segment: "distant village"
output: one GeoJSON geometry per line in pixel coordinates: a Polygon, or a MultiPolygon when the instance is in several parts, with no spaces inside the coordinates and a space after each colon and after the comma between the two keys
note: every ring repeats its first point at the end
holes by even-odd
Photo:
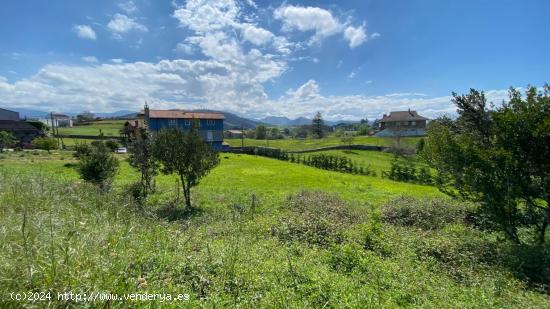
{"type": "MultiPolygon", "coordinates": [[[[399,137],[424,136],[428,119],[414,110],[400,111],[392,111],[373,121],[365,119],[355,122],[343,122],[329,125],[324,122],[320,113],[315,114],[309,125],[303,122],[299,124],[278,124],[259,121],[242,118],[230,113],[206,111],[163,110],[151,109],[146,105],[142,111],[130,115],[107,118],[114,120],[121,120],[120,135],[113,138],[123,141],[134,136],[139,128],[144,128],[151,132],[157,132],[164,128],[179,128],[183,130],[190,129],[192,119],[198,120],[200,137],[216,150],[225,150],[228,146],[224,139],[239,139],[243,138],[266,139],[306,138],[325,133],[340,136],[360,136],[399,137]],[[319,133],[312,130],[317,125],[319,133]]],[[[84,112],[75,116],[52,112],[41,117],[22,117],[18,112],[0,108],[0,131],[7,132],[15,137],[19,148],[34,148],[33,143],[34,138],[49,136],[56,137],[67,137],[87,139],[101,138],[101,131],[96,135],[66,134],[59,134],[59,128],[71,128],[89,124],[104,119],[89,112],[84,112]]]]}

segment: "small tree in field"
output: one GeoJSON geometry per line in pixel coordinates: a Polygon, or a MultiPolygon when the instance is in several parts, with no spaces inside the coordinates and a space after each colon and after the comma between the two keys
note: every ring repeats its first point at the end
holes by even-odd
{"type": "Polygon", "coordinates": [[[140,180],[141,196],[146,197],[154,188],[154,178],[157,174],[159,165],[153,156],[153,140],[147,133],[145,129],[141,128],[141,132],[135,140],[131,142],[130,147],[129,164],[140,172],[141,176],[140,180]]]}
{"type": "Polygon", "coordinates": [[[154,142],[153,155],[162,165],[162,172],[166,174],[176,173],[179,177],[182,185],[182,189],[185,200],[185,205],[188,210],[191,206],[191,195],[190,191],[192,187],[197,185],[203,177],[207,175],[211,169],[215,167],[219,162],[218,154],[213,150],[211,146],[203,142],[198,133],[198,121],[194,121],[191,130],[188,132],[178,129],[170,129],[162,130],[156,134],[154,142]]]}
{"type": "Polygon", "coordinates": [[[311,128],[313,137],[316,138],[323,138],[324,136],[324,121],[320,112],[317,112],[313,119],[312,118],[312,123],[311,128]]]}
{"type": "Polygon", "coordinates": [[[52,149],[53,150],[58,148],[58,145],[56,139],[49,137],[42,137],[38,138],[35,138],[32,143],[36,148],[46,150],[50,153],[52,149]]]}
{"type": "Polygon", "coordinates": [[[17,140],[13,134],[5,131],[0,131],[0,152],[2,152],[4,148],[6,148],[16,143],[18,141],[17,140]]]}
{"type": "Polygon", "coordinates": [[[465,198],[479,202],[493,224],[513,242],[518,243],[523,242],[518,229],[533,231],[536,244],[545,243],[547,229],[550,224],[550,159],[550,87],[545,85],[543,93],[538,93],[536,88],[532,87],[527,90],[525,98],[516,90],[510,89],[510,101],[495,109],[488,109],[484,93],[472,89],[468,95],[453,94],[459,117],[455,120],[441,117],[430,124],[422,155],[440,173],[437,182],[441,189],[452,194],[458,194],[465,198]]]}
{"type": "Polygon", "coordinates": [[[78,171],[82,179],[97,185],[103,190],[107,188],[116,174],[119,166],[119,163],[110,150],[104,143],[95,143],[90,148],[88,152],[79,156],[78,171]]]}
{"type": "Polygon", "coordinates": [[[341,142],[349,147],[350,151],[351,149],[354,141],[354,137],[353,135],[348,133],[344,133],[341,138],[341,142]]]}

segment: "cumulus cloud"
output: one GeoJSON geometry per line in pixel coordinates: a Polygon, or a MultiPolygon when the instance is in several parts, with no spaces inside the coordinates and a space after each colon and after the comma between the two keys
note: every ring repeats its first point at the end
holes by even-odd
{"type": "Polygon", "coordinates": [[[314,33],[309,42],[310,44],[319,43],[324,39],[338,33],[344,32],[344,38],[349,42],[349,46],[353,48],[358,46],[365,42],[367,38],[364,25],[360,27],[354,27],[339,21],[330,11],[316,7],[307,7],[288,5],[285,4],[275,10],[273,14],[274,18],[281,21],[283,25],[283,31],[289,31],[296,30],[304,32],[313,31],[314,33]]]}
{"type": "Polygon", "coordinates": [[[116,37],[120,37],[120,35],[131,31],[136,31],[147,32],[149,28],[139,23],[134,19],[122,14],[116,13],[107,25],[108,30],[112,32],[116,37]]]}
{"type": "Polygon", "coordinates": [[[79,38],[87,39],[92,40],[96,40],[96,34],[95,32],[90,26],[86,25],[75,25],[73,28],[73,29],[79,38]]]}
{"type": "Polygon", "coordinates": [[[243,33],[243,37],[247,40],[253,44],[258,45],[263,45],[267,43],[271,40],[274,35],[271,32],[261,28],[251,25],[245,25],[244,28],[243,33]]]}
{"type": "Polygon", "coordinates": [[[190,44],[182,43],[178,43],[175,48],[174,51],[185,54],[190,55],[194,53],[193,48],[190,44]]]}
{"type": "Polygon", "coordinates": [[[344,38],[349,42],[349,46],[350,48],[354,48],[364,43],[367,39],[367,37],[365,33],[365,29],[364,25],[360,27],[357,27],[349,26],[345,29],[344,34],[344,38]]]}

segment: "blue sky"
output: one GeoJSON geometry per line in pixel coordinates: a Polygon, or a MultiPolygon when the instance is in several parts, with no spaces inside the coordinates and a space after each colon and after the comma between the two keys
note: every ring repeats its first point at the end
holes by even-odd
{"type": "Polygon", "coordinates": [[[375,118],[391,110],[415,109],[429,116],[454,112],[449,96],[452,91],[461,93],[473,88],[485,90],[492,101],[499,102],[506,97],[506,89],[511,86],[541,85],[549,81],[550,49],[546,16],[550,9],[550,1],[434,1],[423,0],[409,1],[245,1],[225,0],[155,1],[151,0],[91,1],[19,1],[3,2],[0,12],[0,106],[75,112],[86,110],[104,112],[124,109],[138,110],[146,100],[155,108],[207,108],[225,110],[256,118],[272,115],[293,117],[310,116],[320,110],[327,119],[375,118]]]}

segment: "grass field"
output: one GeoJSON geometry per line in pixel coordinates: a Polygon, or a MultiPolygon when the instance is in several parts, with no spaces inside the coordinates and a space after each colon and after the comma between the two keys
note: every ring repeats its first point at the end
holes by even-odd
{"type": "MultiPolygon", "coordinates": [[[[515,263],[518,252],[529,252],[524,248],[515,248],[498,240],[497,234],[481,231],[456,220],[433,230],[381,221],[380,213],[398,197],[427,198],[444,204],[451,202],[433,187],[394,182],[385,179],[336,173],[276,160],[245,155],[222,154],[220,164],[192,192],[196,211],[186,215],[172,204],[176,197],[174,176],[157,177],[157,190],[144,207],[137,206],[125,193],[129,184],[137,180],[138,176],[121,157],[121,168],[115,180],[113,190],[103,193],[78,179],[71,152],[32,152],[0,154],[0,307],[22,306],[6,297],[10,292],[45,291],[57,292],[162,293],[188,293],[190,297],[186,303],[164,302],[161,307],[178,308],[183,306],[198,307],[396,307],[541,308],[550,306],[550,297],[538,289],[532,278],[520,272],[524,264],[515,263]]],[[[85,303],[55,300],[51,302],[26,302],[25,307],[160,307],[159,303],[128,301],[85,303]]],[[[382,164],[386,157],[371,153],[353,154],[382,164]]]]}
{"type": "MultiPolygon", "coordinates": [[[[315,149],[318,148],[331,146],[344,145],[339,137],[333,136],[329,136],[322,139],[294,139],[264,140],[258,140],[248,138],[244,139],[244,146],[266,146],[278,148],[290,151],[315,149]]],[[[387,146],[394,146],[395,140],[391,138],[386,138],[366,136],[357,136],[352,143],[360,145],[387,146]]],[[[414,148],[420,138],[416,137],[409,137],[405,138],[401,138],[402,145],[414,148]]],[[[230,144],[230,146],[239,147],[241,146],[241,139],[225,139],[226,142],[230,144]]]]}
{"type": "Polygon", "coordinates": [[[84,135],[97,136],[100,134],[100,130],[106,136],[119,136],[122,128],[126,120],[100,120],[88,124],[82,125],[77,125],[70,128],[59,128],[59,133],[63,135],[84,135]]]}

